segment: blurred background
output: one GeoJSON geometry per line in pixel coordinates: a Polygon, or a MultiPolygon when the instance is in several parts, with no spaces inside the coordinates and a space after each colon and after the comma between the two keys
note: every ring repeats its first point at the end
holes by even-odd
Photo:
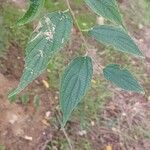
{"type": "MultiPolygon", "coordinates": [[[[94,76],[92,80],[92,86],[77,109],[74,112],[66,127],[66,131],[70,139],[75,150],[150,150],[150,66],[150,0],[117,0],[123,17],[125,25],[128,29],[130,34],[138,45],[145,56],[145,59],[136,58],[100,44],[85,35],[91,49],[90,56],[96,59],[97,64],[94,64],[94,76]],[[110,63],[117,63],[129,69],[141,83],[145,89],[145,95],[135,94],[123,91],[108,83],[102,76],[97,68],[98,64],[106,65],[110,63]]],[[[57,119],[57,114],[59,107],[59,87],[60,77],[67,64],[74,58],[85,53],[81,40],[80,34],[75,26],[72,30],[71,38],[67,45],[57,54],[52,58],[46,72],[38,78],[18,96],[10,99],[16,103],[9,103],[7,96],[8,92],[17,86],[24,66],[25,48],[30,35],[37,25],[39,18],[46,13],[58,10],[66,10],[65,0],[46,0],[45,6],[40,15],[34,22],[20,27],[15,26],[16,20],[23,15],[28,7],[28,0],[0,0],[0,150],[69,150],[68,143],[63,133],[60,129],[59,121],[57,119]]],[[[81,29],[86,30],[97,24],[111,23],[102,17],[97,16],[89,10],[83,0],[70,0],[71,5],[81,29]]]]}

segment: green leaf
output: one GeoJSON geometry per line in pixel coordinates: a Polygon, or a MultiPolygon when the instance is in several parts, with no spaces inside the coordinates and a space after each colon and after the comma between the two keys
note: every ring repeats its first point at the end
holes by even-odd
{"type": "Polygon", "coordinates": [[[21,26],[22,25],[26,24],[34,20],[39,14],[44,5],[45,0],[30,0],[30,4],[29,8],[22,18],[21,18],[17,21],[17,25],[21,26]]]}
{"type": "Polygon", "coordinates": [[[96,26],[91,29],[88,33],[90,34],[88,35],[94,38],[98,41],[102,43],[110,45],[116,48],[117,50],[131,54],[144,57],[143,56],[142,52],[140,51],[138,47],[134,42],[132,39],[122,28],[118,27],[110,26],[106,25],[102,25],[100,26],[96,26]]]}
{"type": "Polygon", "coordinates": [[[29,96],[30,95],[26,93],[22,95],[21,94],[20,99],[23,105],[27,105],[30,100],[29,96]]]}
{"type": "Polygon", "coordinates": [[[37,27],[33,33],[27,46],[26,50],[25,67],[19,84],[17,89],[10,94],[9,97],[19,93],[21,91],[30,83],[42,73],[46,68],[48,64],[51,57],[54,54],[68,41],[72,26],[72,19],[69,13],[70,12],[53,12],[55,13],[51,13],[46,16],[42,18],[37,27]]]}
{"type": "Polygon", "coordinates": [[[107,66],[103,69],[104,77],[108,80],[112,82],[119,87],[125,90],[138,93],[144,93],[144,91],[142,87],[129,71],[127,69],[123,69],[117,64],[111,64],[107,66]]]}
{"type": "Polygon", "coordinates": [[[34,106],[36,109],[40,107],[41,103],[41,100],[39,96],[37,95],[35,95],[34,98],[33,102],[34,106]]]}
{"type": "Polygon", "coordinates": [[[111,21],[116,23],[117,24],[122,25],[122,19],[117,5],[116,0],[85,0],[85,1],[90,8],[98,15],[100,15],[111,21]]]}
{"type": "Polygon", "coordinates": [[[81,100],[84,95],[85,95],[86,91],[88,88],[92,78],[93,71],[92,66],[92,62],[90,57],[86,56],[87,57],[78,57],[74,59],[66,69],[62,77],[60,91],[60,102],[61,110],[63,114],[63,125],[64,127],[66,123],[70,116],[72,112],[76,107],[81,100]]]}

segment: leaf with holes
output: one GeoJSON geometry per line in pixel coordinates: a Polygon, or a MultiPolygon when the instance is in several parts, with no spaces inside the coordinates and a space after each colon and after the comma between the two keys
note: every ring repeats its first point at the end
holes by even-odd
{"type": "Polygon", "coordinates": [[[17,21],[17,25],[21,26],[22,25],[26,24],[32,21],[37,17],[44,5],[45,0],[30,0],[30,4],[29,8],[22,18],[21,18],[17,21]]]}
{"type": "Polygon", "coordinates": [[[121,66],[117,64],[111,64],[107,66],[103,69],[104,77],[108,80],[112,82],[119,87],[125,90],[138,93],[144,93],[144,91],[142,87],[129,71],[127,69],[123,69],[119,67],[121,66]]]}
{"type": "Polygon", "coordinates": [[[92,62],[90,57],[86,56],[87,57],[78,57],[74,59],[71,63],[66,69],[62,77],[61,83],[60,94],[60,100],[61,110],[63,114],[63,126],[65,125],[70,116],[72,112],[76,107],[81,100],[89,86],[92,78],[93,71],[92,66],[92,62]]]}
{"type": "Polygon", "coordinates": [[[107,19],[120,25],[122,25],[122,20],[117,4],[116,0],[85,0],[85,1],[90,8],[97,14],[102,16],[107,19]]]}
{"type": "Polygon", "coordinates": [[[42,18],[37,27],[33,33],[27,46],[26,50],[25,67],[19,84],[17,89],[10,94],[9,97],[10,97],[17,94],[25,88],[30,83],[42,73],[46,68],[48,64],[51,57],[55,53],[68,41],[72,26],[72,19],[69,13],[70,12],[53,12],[55,13],[51,13],[46,16],[42,18]]]}
{"type": "Polygon", "coordinates": [[[114,47],[118,50],[124,52],[138,56],[144,57],[142,53],[132,39],[122,28],[118,27],[105,25],[101,25],[101,26],[98,25],[92,28],[92,29],[88,31],[89,36],[93,37],[94,38],[98,41],[102,43],[110,45],[114,47]]]}

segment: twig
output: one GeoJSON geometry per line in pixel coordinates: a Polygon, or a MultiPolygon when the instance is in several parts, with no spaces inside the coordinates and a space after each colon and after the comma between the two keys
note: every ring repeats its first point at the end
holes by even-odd
{"type": "MultiPolygon", "coordinates": [[[[79,25],[74,13],[71,7],[69,0],[65,0],[68,8],[69,9],[74,21],[76,26],[78,29],[83,42],[86,49],[86,53],[85,56],[89,53],[89,49],[90,49],[88,46],[87,42],[85,38],[79,25]]],[[[96,58],[95,57],[91,60],[95,61],[93,62],[96,63],[98,68],[100,71],[101,73],[104,67],[100,65],[96,62],[96,58]]]]}
{"type": "MultiPolygon", "coordinates": [[[[58,115],[57,118],[61,126],[61,130],[65,136],[66,139],[68,143],[70,150],[74,150],[70,139],[64,127],[64,126],[61,125],[62,123],[58,115]]],[[[58,110],[58,112],[60,116],[60,112],[58,110]]]]}
{"type": "Polygon", "coordinates": [[[72,147],[71,141],[64,127],[61,128],[61,129],[63,132],[65,136],[67,141],[70,148],[70,150],[73,150],[73,145],[72,147]]]}
{"type": "Polygon", "coordinates": [[[86,39],[85,39],[80,27],[74,13],[71,7],[69,0],[65,0],[68,8],[70,11],[74,21],[80,33],[82,39],[84,43],[84,47],[85,45],[87,52],[89,48],[88,49],[88,45],[86,39]]]}

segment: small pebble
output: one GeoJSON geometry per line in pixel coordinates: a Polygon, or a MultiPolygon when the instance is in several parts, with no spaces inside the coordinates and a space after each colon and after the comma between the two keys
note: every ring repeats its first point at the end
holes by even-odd
{"type": "Polygon", "coordinates": [[[48,118],[51,116],[51,112],[49,111],[47,111],[45,115],[47,119],[48,118]]]}
{"type": "Polygon", "coordinates": [[[82,130],[77,133],[81,136],[82,136],[87,134],[86,130],[82,130]]]}
{"type": "Polygon", "coordinates": [[[32,137],[25,135],[24,138],[25,139],[29,141],[32,141],[34,139],[32,137]]]}
{"type": "Polygon", "coordinates": [[[14,124],[18,119],[17,115],[13,114],[10,116],[9,122],[12,124],[14,124]]]}
{"type": "Polygon", "coordinates": [[[140,23],[138,27],[140,28],[138,29],[143,29],[143,25],[141,24],[140,23]]]}
{"type": "Polygon", "coordinates": [[[94,126],[95,124],[95,122],[93,121],[91,121],[91,126],[94,126]]]}

